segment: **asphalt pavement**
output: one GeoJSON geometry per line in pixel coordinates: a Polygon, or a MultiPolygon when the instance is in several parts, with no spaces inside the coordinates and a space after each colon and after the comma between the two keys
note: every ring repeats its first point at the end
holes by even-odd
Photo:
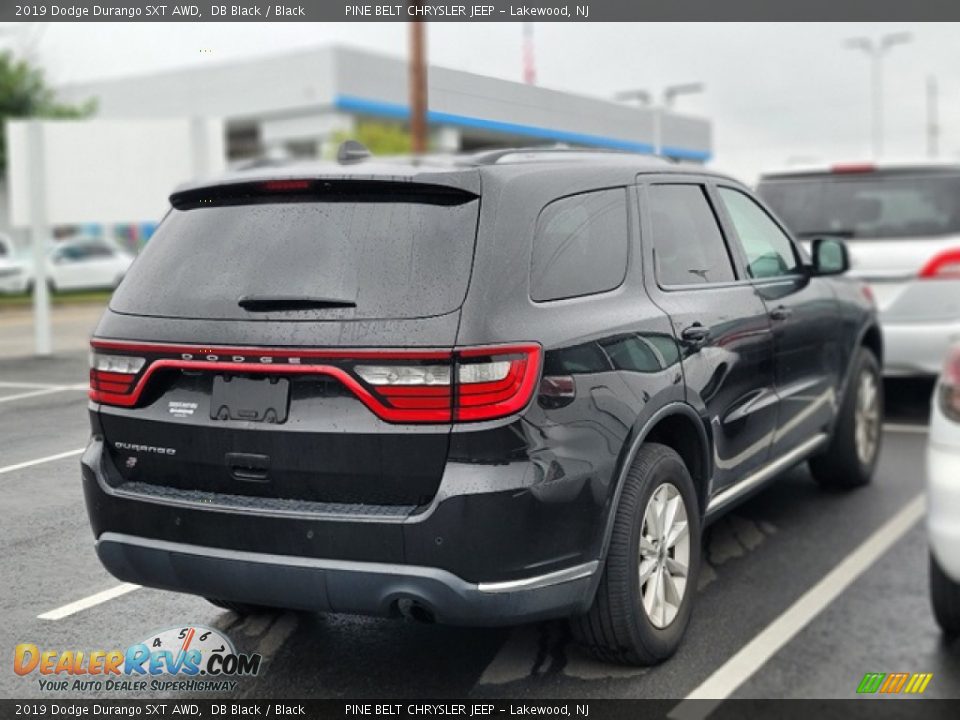
{"type": "MultiPolygon", "coordinates": [[[[138,642],[157,629],[200,624],[225,631],[243,652],[261,652],[266,662],[258,677],[241,681],[234,694],[246,698],[446,698],[684,698],[722,684],[725,694],[747,698],[852,698],[866,672],[933,672],[926,697],[960,697],[960,643],[942,640],[929,610],[926,542],[919,503],[923,492],[923,456],[929,383],[895,383],[889,386],[889,415],[879,467],[873,485],[850,493],[822,492],[802,465],[709,528],[696,607],[686,639],[675,657],[657,668],[641,669],[603,665],[579,653],[561,622],[495,630],[444,627],[404,621],[282,612],[243,619],[197,598],[149,589],[123,587],[98,564],[83,504],[78,459],[86,440],[86,352],[76,351],[46,359],[0,358],[0,597],[0,649],[10,654],[17,643],[32,642],[49,649],[108,649],[138,642]]],[[[0,697],[44,697],[34,676],[18,677],[5,662],[0,675],[0,697]]],[[[98,693],[69,693],[70,698],[98,693]]]]}

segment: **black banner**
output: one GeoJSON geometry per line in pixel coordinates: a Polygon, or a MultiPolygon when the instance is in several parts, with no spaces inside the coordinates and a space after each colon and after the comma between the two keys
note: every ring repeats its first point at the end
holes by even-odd
{"type": "Polygon", "coordinates": [[[0,700],[0,718],[34,718],[56,720],[72,718],[186,718],[198,720],[249,718],[308,718],[312,720],[361,720],[365,718],[387,718],[399,720],[488,720],[492,719],[527,720],[534,718],[587,718],[591,720],[701,720],[747,720],[753,718],[768,718],[780,720],[819,720],[848,719],[893,720],[908,717],[914,720],[954,719],[960,716],[960,700],[908,699],[885,699],[819,700],[729,700],[721,703],[710,701],[642,700],[378,700],[338,701],[328,700],[240,700],[180,699],[175,701],[157,700],[0,700]]]}
{"type": "Polygon", "coordinates": [[[252,0],[188,0],[182,3],[166,4],[161,1],[154,4],[140,0],[40,0],[33,2],[0,1],[0,21],[87,22],[280,22],[303,21],[341,22],[382,22],[420,20],[439,22],[537,21],[542,22],[600,21],[605,22],[650,21],[940,21],[960,19],[960,4],[949,0],[916,0],[906,3],[889,0],[805,0],[801,2],[773,2],[765,0],[589,0],[516,2],[501,0],[448,0],[379,2],[328,0],[310,0],[275,2],[252,0]]]}

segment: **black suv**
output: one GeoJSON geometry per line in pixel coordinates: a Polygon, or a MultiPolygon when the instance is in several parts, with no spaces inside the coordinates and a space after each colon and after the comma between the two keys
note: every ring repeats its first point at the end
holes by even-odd
{"type": "Polygon", "coordinates": [[[601,658],[640,665],[660,661],[674,652],[688,623],[697,583],[702,527],[780,472],[806,459],[822,484],[849,488],[870,481],[880,445],[882,343],[872,303],[857,281],[827,278],[847,269],[845,246],[828,238],[815,243],[811,259],[746,187],[722,175],[627,154],[562,151],[507,151],[451,160],[369,161],[251,170],[175,192],[169,213],[114,295],[92,341],[90,442],[82,461],[85,494],[100,560],[123,581],[201,595],[242,614],[266,607],[403,616],[454,624],[495,625],[570,616],[574,635],[601,658]]]}

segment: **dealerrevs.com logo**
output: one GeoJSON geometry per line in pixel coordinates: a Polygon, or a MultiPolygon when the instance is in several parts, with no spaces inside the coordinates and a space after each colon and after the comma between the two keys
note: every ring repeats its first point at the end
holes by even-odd
{"type": "Polygon", "coordinates": [[[255,653],[238,653],[230,639],[218,630],[194,625],[164,630],[124,649],[99,650],[47,649],[32,643],[19,643],[14,650],[14,670],[17,675],[36,678],[40,690],[46,692],[111,692],[120,693],[189,691],[233,691],[241,678],[257,676],[263,657],[255,653]]]}

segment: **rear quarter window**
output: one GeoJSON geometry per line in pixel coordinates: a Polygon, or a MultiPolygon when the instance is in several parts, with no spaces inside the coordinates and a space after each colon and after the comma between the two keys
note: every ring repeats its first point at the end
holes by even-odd
{"type": "Polygon", "coordinates": [[[626,189],[616,188],[579,194],[559,199],[546,206],[539,216],[534,237],[530,277],[530,297],[536,303],[601,293],[619,287],[625,279],[629,245],[626,189]]]}

